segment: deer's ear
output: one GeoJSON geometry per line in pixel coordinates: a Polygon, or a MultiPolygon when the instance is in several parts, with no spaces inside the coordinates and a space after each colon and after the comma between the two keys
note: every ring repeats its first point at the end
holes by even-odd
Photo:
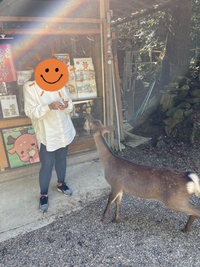
{"type": "Polygon", "coordinates": [[[6,152],[10,153],[8,154],[13,154],[17,151],[16,150],[14,147],[6,152]]]}
{"type": "Polygon", "coordinates": [[[116,127],[113,125],[111,126],[107,126],[102,129],[102,134],[108,133],[114,131],[116,127]]]}

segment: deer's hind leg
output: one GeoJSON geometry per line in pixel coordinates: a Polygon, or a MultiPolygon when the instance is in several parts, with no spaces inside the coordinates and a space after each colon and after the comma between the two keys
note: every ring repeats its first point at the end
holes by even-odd
{"type": "Polygon", "coordinates": [[[181,230],[185,233],[189,231],[191,227],[191,226],[196,218],[198,217],[191,215],[190,215],[188,220],[183,230],[181,230]]]}
{"type": "Polygon", "coordinates": [[[111,189],[111,192],[109,196],[107,205],[105,210],[103,214],[103,218],[101,219],[103,219],[107,218],[109,211],[110,208],[112,204],[115,200],[117,201],[116,204],[116,210],[115,219],[117,218],[118,220],[119,214],[118,216],[119,211],[119,207],[121,200],[122,199],[118,200],[117,200],[120,194],[121,195],[123,194],[120,189],[120,192],[119,190],[111,189]]]}
{"type": "Polygon", "coordinates": [[[200,207],[199,207],[187,202],[188,203],[183,202],[185,203],[182,203],[182,205],[178,206],[175,208],[170,208],[173,210],[184,213],[185,214],[191,215],[190,216],[186,224],[184,229],[182,231],[185,233],[189,231],[193,223],[196,218],[200,218],[200,207]]]}
{"type": "Polygon", "coordinates": [[[119,210],[123,194],[123,192],[120,192],[115,200],[116,207],[115,218],[114,217],[113,222],[118,222],[119,220],[119,210]]]}

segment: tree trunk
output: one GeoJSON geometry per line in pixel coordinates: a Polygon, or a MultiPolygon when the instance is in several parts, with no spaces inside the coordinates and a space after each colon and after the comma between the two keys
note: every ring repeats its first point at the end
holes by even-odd
{"type": "Polygon", "coordinates": [[[192,8],[192,0],[180,0],[176,5],[172,6],[169,15],[169,31],[167,39],[166,49],[165,56],[163,60],[161,79],[163,85],[167,84],[175,80],[176,77],[185,75],[188,73],[189,63],[189,53],[190,35],[190,31],[192,8]]]}

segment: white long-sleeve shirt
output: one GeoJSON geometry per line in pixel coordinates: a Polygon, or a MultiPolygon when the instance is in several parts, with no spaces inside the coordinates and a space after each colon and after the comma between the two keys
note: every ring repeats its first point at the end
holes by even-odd
{"type": "Polygon", "coordinates": [[[70,113],[73,109],[73,104],[71,100],[65,87],[57,91],[45,91],[40,88],[35,81],[33,82],[26,82],[23,88],[24,100],[24,110],[26,115],[31,119],[32,123],[36,136],[39,148],[41,143],[45,145],[48,151],[54,151],[62,147],[69,145],[73,140],[75,136],[76,132],[71,119],[70,113]],[[68,101],[68,107],[63,110],[50,110],[48,105],[55,101],[62,101],[63,99],[68,101]]]}

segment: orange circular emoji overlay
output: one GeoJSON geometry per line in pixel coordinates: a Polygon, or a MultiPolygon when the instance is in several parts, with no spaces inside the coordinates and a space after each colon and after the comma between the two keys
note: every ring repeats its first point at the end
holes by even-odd
{"type": "Polygon", "coordinates": [[[40,88],[46,91],[57,91],[64,87],[68,80],[69,76],[68,69],[66,64],[60,60],[55,58],[51,58],[42,61],[38,64],[35,70],[35,80],[40,88]]]}

